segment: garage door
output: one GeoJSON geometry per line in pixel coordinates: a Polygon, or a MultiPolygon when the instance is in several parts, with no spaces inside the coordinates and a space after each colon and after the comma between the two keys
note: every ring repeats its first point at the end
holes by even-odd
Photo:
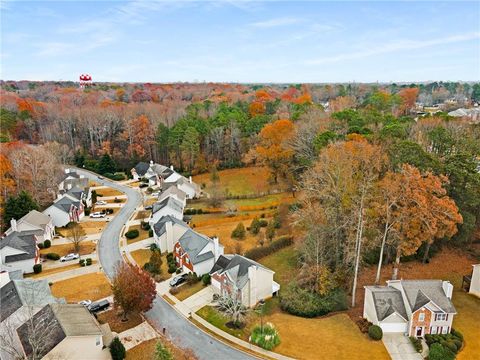
{"type": "Polygon", "coordinates": [[[380,327],[381,327],[384,333],[406,333],[407,331],[407,323],[380,323],[380,327]]]}

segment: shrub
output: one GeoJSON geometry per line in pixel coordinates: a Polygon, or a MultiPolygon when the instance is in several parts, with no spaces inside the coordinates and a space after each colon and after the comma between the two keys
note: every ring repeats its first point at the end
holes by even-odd
{"type": "Polygon", "coordinates": [[[92,259],[91,258],[87,258],[85,262],[87,266],[93,265],[92,264],[92,259]]]}
{"type": "Polygon", "coordinates": [[[192,272],[187,275],[187,279],[186,280],[187,284],[192,285],[200,281],[201,280],[200,276],[199,278],[195,272],[192,272]]]}
{"type": "Polygon", "coordinates": [[[445,342],[444,346],[454,353],[457,353],[459,349],[455,343],[454,344],[453,340],[450,340],[445,342]]]}
{"type": "Polygon", "coordinates": [[[125,237],[128,239],[133,239],[139,236],[139,231],[136,229],[132,229],[134,230],[130,230],[125,233],[125,237]]]}
{"type": "Polygon", "coordinates": [[[105,209],[105,212],[108,214],[113,214],[114,210],[110,208],[106,208],[108,209],[105,209]]]}
{"type": "Polygon", "coordinates": [[[36,245],[40,248],[38,249],[43,249],[44,247],[44,243],[39,243],[36,245]]]}
{"type": "Polygon", "coordinates": [[[171,293],[169,294],[175,295],[179,293],[180,289],[176,286],[175,287],[171,287],[169,291],[171,293]]]}
{"type": "Polygon", "coordinates": [[[36,264],[33,266],[33,270],[35,274],[38,274],[42,272],[42,265],[40,264],[36,264]]]}
{"type": "Polygon", "coordinates": [[[121,342],[118,337],[115,337],[112,341],[109,347],[110,349],[110,353],[112,357],[112,360],[121,360],[125,359],[126,355],[126,351],[124,346],[121,342]]]}
{"type": "MultiPolygon", "coordinates": [[[[268,221],[262,218],[262,219],[259,220],[260,227],[267,227],[268,225],[268,221]]],[[[263,213],[262,215],[264,215],[263,213]]]]}
{"type": "Polygon", "coordinates": [[[430,346],[429,351],[429,360],[454,360],[455,358],[455,354],[447,348],[442,345],[439,343],[434,343],[430,346]]]}
{"type": "Polygon", "coordinates": [[[246,231],[243,223],[241,221],[232,232],[231,237],[237,239],[243,240],[244,239],[246,235],[246,231]]]}
{"type": "Polygon", "coordinates": [[[257,235],[259,233],[261,226],[260,227],[260,222],[257,217],[254,217],[254,218],[251,223],[250,226],[249,230],[253,235],[257,235]]]}
{"type": "Polygon", "coordinates": [[[272,323],[268,323],[263,326],[257,326],[254,328],[250,337],[251,342],[267,350],[271,350],[275,347],[280,344],[280,338],[278,332],[275,328],[272,323]]]}
{"type": "Polygon", "coordinates": [[[356,323],[359,328],[361,332],[365,334],[368,333],[368,328],[372,325],[374,325],[371,322],[364,318],[357,320],[356,323]]]}
{"type": "Polygon", "coordinates": [[[149,229],[148,231],[149,237],[153,237],[154,236],[153,231],[153,229],[149,229]]]}
{"type": "Polygon", "coordinates": [[[178,268],[177,268],[175,272],[176,274],[180,274],[182,271],[182,269],[178,268]]]}
{"type": "Polygon", "coordinates": [[[208,274],[204,274],[201,279],[204,286],[209,286],[207,285],[211,284],[211,278],[210,274],[206,273],[208,274]]]}
{"type": "Polygon", "coordinates": [[[89,216],[91,212],[91,208],[90,207],[86,207],[85,209],[84,207],[84,212],[85,216],[89,216]]]}
{"type": "Polygon", "coordinates": [[[144,230],[150,230],[150,226],[149,222],[144,222],[143,220],[141,223],[141,228],[144,230]]]}
{"type": "Polygon", "coordinates": [[[462,333],[453,328],[451,330],[451,334],[455,337],[462,341],[463,341],[463,337],[462,333]]]}
{"type": "Polygon", "coordinates": [[[371,339],[376,340],[381,340],[383,336],[383,332],[381,328],[379,326],[375,325],[371,325],[368,330],[368,334],[371,339]]]}
{"type": "Polygon", "coordinates": [[[246,250],[245,257],[256,261],[277,251],[293,244],[293,237],[289,236],[284,236],[277,239],[277,240],[273,241],[266,246],[254,248],[247,251],[246,250]]]}
{"type": "Polygon", "coordinates": [[[49,240],[45,240],[43,243],[44,248],[50,248],[51,246],[51,241],[49,240]]]}
{"type": "Polygon", "coordinates": [[[167,253],[166,257],[168,262],[172,261],[173,259],[173,253],[169,252],[171,253],[167,253]]]}
{"type": "Polygon", "coordinates": [[[114,202],[115,203],[121,203],[122,201],[122,200],[115,197],[114,202]]]}
{"type": "Polygon", "coordinates": [[[422,344],[420,339],[416,338],[417,337],[410,336],[409,338],[412,344],[416,350],[417,352],[421,353],[423,348],[422,349],[422,344]]]}
{"type": "Polygon", "coordinates": [[[176,272],[177,269],[175,265],[171,266],[173,265],[169,264],[168,271],[168,273],[172,274],[176,272]]]}
{"type": "Polygon", "coordinates": [[[82,267],[86,266],[85,261],[85,259],[80,259],[79,262],[80,266],[82,267]]]}
{"type": "Polygon", "coordinates": [[[60,258],[60,256],[56,253],[47,253],[46,256],[47,259],[52,260],[59,260],[60,258]]]}
{"type": "Polygon", "coordinates": [[[269,222],[266,228],[265,234],[267,239],[271,242],[273,240],[275,233],[275,229],[274,222],[272,221],[270,222],[269,222]]]}
{"type": "Polygon", "coordinates": [[[167,347],[166,347],[160,342],[159,341],[156,345],[154,360],[174,360],[174,358],[172,354],[167,347]]]}

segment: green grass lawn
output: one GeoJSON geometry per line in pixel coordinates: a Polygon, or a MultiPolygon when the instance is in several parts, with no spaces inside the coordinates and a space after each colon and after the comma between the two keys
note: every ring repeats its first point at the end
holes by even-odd
{"type": "Polygon", "coordinates": [[[279,283],[282,287],[286,287],[290,281],[294,278],[297,272],[297,260],[296,260],[298,256],[297,252],[293,246],[289,246],[259,260],[258,262],[263,265],[272,270],[275,271],[274,280],[279,283]]]}
{"type": "Polygon", "coordinates": [[[178,287],[179,292],[178,293],[174,295],[178,300],[182,301],[186,299],[204,288],[202,280],[191,285],[187,284],[178,287]]]}
{"type": "Polygon", "coordinates": [[[243,339],[247,339],[249,334],[248,326],[242,329],[231,329],[225,325],[225,324],[231,320],[213,307],[209,306],[205,306],[196,312],[197,316],[198,315],[216,327],[224,331],[233,336],[243,339]]]}

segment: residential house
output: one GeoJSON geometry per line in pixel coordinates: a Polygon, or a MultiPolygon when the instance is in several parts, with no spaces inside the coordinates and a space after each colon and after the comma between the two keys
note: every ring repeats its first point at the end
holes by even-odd
{"type": "Polygon", "coordinates": [[[186,194],[186,199],[193,199],[199,197],[201,194],[201,188],[197,184],[192,181],[192,177],[187,178],[175,172],[168,177],[164,180],[162,184],[162,188],[164,191],[169,188],[175,186],[186,194]]]}
{"type": "Polygon", "coordinates": [[[102,330],[102,328],[91,313],[83,305],[75,304],[48,304],[39,311],[32,317],[32,321],[27,321],[16,330],[24,353],[27,358],[31,358],[32,354],[37,354],[36,358],[51,359],[66,359],[77,360],[109,359],[110,355],[107,349],[103,350],[104,342],[104,335],[107,336],[102,330]],[[32,337],[36,342],[41,342],[42,346],[34,348],[31,341],[32,337]]]}
{"type": "Polygon", "coordinates": [[[63,193],[73,188],[74,187],[78,187],[84,189],[89,186],[89,179],[73,170],[68,168],[66,168],[63,176],[58,186],[59,193],[63,193]]]}
{"type": "Polygon", "coordinates": [[[0,240],[0,264],[2,265],[2,269],[16,270],[20,270],[24,273],[29,273],[33,272],[33,266],[40,263],[40,252],[38,247],[36,234],[39,230],[30,230],[21,232],[15,231],[10,233],[0,240]]]}
{"type": "Polygon", "coordinates": [[[267,299],[278,294],[281,286],[272,279],[275,272],[254,261],[237,254],[234,255],[223,255],[219,257],[210,272],[211,278],[211,285],[215,293],[222,295],[231,294],[236,290],[238,296],[246,307],[254,307],[259,301],[267,299]]]}
{"type": "Polygon", "coordinates": [[[188,272],[194,272],[199,276],[210,272],[210,271],[219,257],[224,254],[224,247],[219,242],[218,238],[210,238],[196,232],[189,228],[179,239],[177,243],[174,246],[173,253],[177,266],[188,272]]]}
{"type": "Polygon", "coordinates": [[[75,186],[66,192],[66,194],[80,201],[86,205],[87,207],[91,207],[92,205],[92,200],[91,191],[89,187],[85,188],[81,188],[77,186],[75,186]]]}
{"type": "Polygon", "coordinates": [[[156,164],[152,161],[149,163],[141,162],[134,167],[131,171],[132,175],[135,180],[140,180],[138,179],[144,178],[148,180],[150,186],[160,185],[161,181],[173,173],[173,167],[168,167],[160,164],[156,164]]]}
{"type": "Polygon", "coordinates": [[[43,213],[51,217],[54,227],[62,227],[66,225],[70,222],[78,222],[84,215],[84,207],[82,201],[79,200],[71,195],[65,194],[54,202],[50,207],[43,211],[43,213]]]}
{"type": "Polygon", "coordinates": [[[182,203],[172,197],[167,197],[167,198],[159,202],[154,203],[152,207],[152,213],[150,221],[150,225],[152,226],[160,220],[164,216],[170,215],[180,220],[183,219],[183,212],[184,208],[182,203]]]}
{"type": "Polygon", "coordinates": [[[6,236],[13,232],[34,231],[37,238],[38,242],[42,242],[46,240],[52,240],[55,234],[55,228],[52,219],[48,216],[36,210],[32,210],[21,218],[17,220],[13,219],[11,221],[11,226],[6,232],[6,236]]]}
{"type": "Polygon", "coordinates": [[[0,346],[0,358],[4,360],[12,360],[16,358],[15,354],[22,354],[22,347],[16,331],[20,326],[30,319],[47,304],[56,303],[65,303],[65,299],[58,299],[52,296],[47,280],[41,280],[25,279],[13,280],[6,271],[0,274],[1,281],[0,296],[0,335],[3,339],[3,346],[0,346]]]}
{"type": "Polygon", "coordinates": [[[135,167],[131,169],[131,173],[134,180],[138,180],[144,177],[149,168],[149,164],[145,162],[139,162],[135,167]]]}
{"type": "Polygon", "coordinates": [[[170,186],[159,195],[158,200],[158,201],[162,201],[168,197],[172,197],[182,203],[185,208],[186,204],[186,200],[187,198],[185,192],[181,190],[176,186],[170,186]]]}
{"type": "Polygon", "coordinates": [[[374,324],[380,326],[384,333],[402,333],[409,336],[422,337],[426,334],[445,334],[450,332],[456,310],[451,301],[453,286],[450,282],[439,280],[389,280],[386,286],[365,286],[365,292],[364,309],[363,316],[374,324]]]}
{"type": "Polygon", "coordinates": [[[158,222],[153,225],[154,235],[155,242],[162,252],[173,252],[174,246],[185,232],[190,228],[186,223],[179,219],[170,215],[168,215],[161,218],[158,222]]]}
{"type": "Polygon", "coordinates": [[[474,264],[476,265],[471,265],[473,266],[472,273],[463,277],[463,282],[462,287],[467,291],[472,294],[480,297],[480,264],[474,264]]]}

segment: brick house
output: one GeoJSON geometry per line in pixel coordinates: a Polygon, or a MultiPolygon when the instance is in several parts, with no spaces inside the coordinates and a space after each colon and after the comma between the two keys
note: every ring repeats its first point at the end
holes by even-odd
{"type": "Polygon", "coordinates": [[[196,232],[189,228],[179,239],[174,246],[173,252],[174,258],[178,267],[187,272],[194,272],[199,276],[210,272],[219,256],[224,254],[224,247],[219,242],[218,238],[210,238],[196,232]]]}
{"type": "Polygon", "coordinates": [[[389,280],[386,286],[365,286],[364,314],[364,318],[381,327],[384,333],[403,333],[409,336],[422,337],[427,334],[443,334],[450,333],[453,320],[456,310],[451,301],[453,286],[450,282],[439,280],[389,280]]]}

